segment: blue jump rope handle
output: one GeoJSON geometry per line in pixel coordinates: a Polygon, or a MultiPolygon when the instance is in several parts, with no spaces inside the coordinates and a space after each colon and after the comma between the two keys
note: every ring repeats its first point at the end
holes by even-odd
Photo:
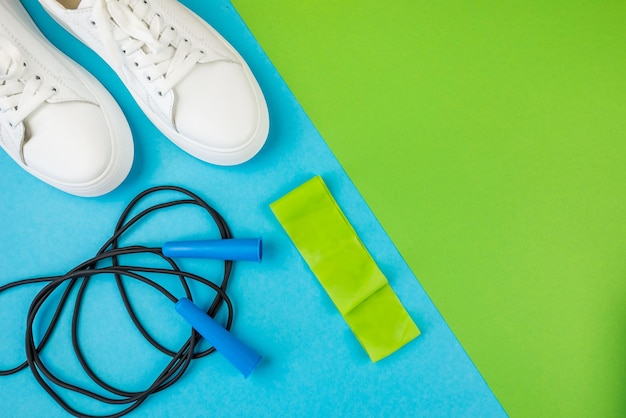
{"type": "Polygon", "coordinates": [[[251,239],[228,239],[208,240],[188,241],[168,242],[163,245],[162,251],[165,256],[173,258],[205,258],[225,260],[234,260],[261,261],[262,255],[262,238],[253,238],[251,239]]]}
{"type": "Polygon", "coordinates": [[[188,298],[181,298],[175,305],[176,311],[199,333],[223,355],[247,378],[260,362],[262,357],[244,344],[217,322],[194,304],[188,298]]]}

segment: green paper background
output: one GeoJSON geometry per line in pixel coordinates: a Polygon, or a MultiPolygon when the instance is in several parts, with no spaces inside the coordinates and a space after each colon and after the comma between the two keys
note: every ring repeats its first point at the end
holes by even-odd
{"type": "Polygon", "coordinates": [[[346,170],[503,405],[511,416],[626,417],[626,136],[626,3],[615,1],[510,1],[342,1],[232,0],[234,4],[346,170]]]}

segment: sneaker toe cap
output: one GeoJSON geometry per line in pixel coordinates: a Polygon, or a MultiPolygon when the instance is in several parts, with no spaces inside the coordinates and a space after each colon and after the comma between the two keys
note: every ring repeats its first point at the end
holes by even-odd
{"type": "Polygon", "coordinates": [[[267,121],[267,111],[263,97],[248,71],[242,65],[223,61],[204,64],[193,70],[177,87],[177,101],[175,106],[174,121],[178,132],[200,146],[220,152],[234,152],[261,144],[265,141],[267,121]]]}
{"type": "Polygon", "coordinates": [[[95,182],[106,173],[112,159],[112,148],[110,130],[98,106],[86,103],[67,102],[69,103],[46,104],[31,115],[26,126],[26,141],[23,148],[25,163],[29,168],[50,179],[57,183],[67,184],[69,186],[80,186],[95,182]]]}

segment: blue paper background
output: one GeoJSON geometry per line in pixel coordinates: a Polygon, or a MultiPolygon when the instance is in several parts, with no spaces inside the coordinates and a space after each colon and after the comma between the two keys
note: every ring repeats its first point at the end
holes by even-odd
{"type": "MultiPolygon", "coordinates": [[[[236,237],[264,237],[264,262],[236,264],[229,292],[235,306],[234,333],[265,357],[258,369],[246,380],[218,354],[195,361],[182,379],[174,387],[153,396],[130,416],[504,416],[504,411],[306,115],[228,1],[182,1],[216,27],[246,58],[265,92],[271,115],[271,130],[267,145],[254,160],[237,167],[215,167],[192,158],[166,140],[146,119],[115,76],[102,61],[53,22],[34,0],[23,1],[35,20],[53,42],[97,76],[120,102],[135,136],[136,158],[130,176],[117,190],[103,197],[92,199],[74,197],[51,188],[25,173],[5,155],[0,153],[0,244],[1,284],[21,278],[63,273],[93,254],[111,233],[118,215],[132,197],[148,187],[164,184],[181,185],[201,195],[225,216],[236,237]],[[372,364],[271,213],[268,204],[316,174],[321,175],[423,334],[392,356],[372,364]]],[[[96,371],[122,387],[139,390],[148,385],[166,361],[139,338],[125,316],[113,284],[101,278],[89,293],[81,333],[85,350],[96,371]]],[[[200,211],[187,208],[154,217],[129,237],[127,243],[154,245],[173,239],[217,238],[216,230],[200,211]]],[[[28,370],[0,380],[0,409],[2,416],[66,416],[65,412],[39,387],[28,370]]],[[[0,294],[0,368],[5,369],[21,361],[25,313],[35,288],[0,294]]],[[[161,340],[174,349],[189,329],[175,313],[170,302],[143,287],[131,285],[134,305],[161,340]]],[[[72,381],[84,382],[83,374],[72,356],[67,336],[68,322],[63,321],[44,358],[54,362],[51,368],[72,381]]],[[[183,266],[211,278],[219,278],[220,268],[216,262],[184,261],[183,266]]],[[[114,412],[73,395],[63,395],[74,405],[89,413],[114,412]]]]}

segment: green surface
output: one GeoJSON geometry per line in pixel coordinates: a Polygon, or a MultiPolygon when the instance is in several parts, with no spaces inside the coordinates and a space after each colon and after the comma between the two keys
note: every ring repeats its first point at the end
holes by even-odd
{"type": "Polygon", "coordinates": [[[369,253],[320,176],[316,176],[299,186],[271,204],[272,210],[294,244],[373,362],[380,360],[390,355],[418,336],[420,332],[389,284],[387,279],[369,253]]]}
{"type": "Polygon", "coordinates": [[[511,416],[626,417],[626,3],[616,1],[588,2],[527,2],[317,1],[313,2],[233,0],[233,2],[348,173],[497,396],[511,416]]]}

